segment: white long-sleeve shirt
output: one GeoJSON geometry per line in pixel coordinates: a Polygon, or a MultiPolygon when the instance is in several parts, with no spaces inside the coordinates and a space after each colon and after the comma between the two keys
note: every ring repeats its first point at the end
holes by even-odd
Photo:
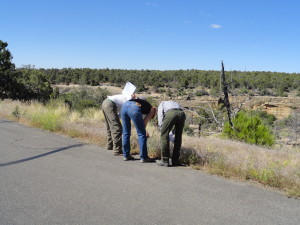
{"type": "Polygon", "coordinates": [[[127,101],[126,97],[122,94],[120,94],[118,95],[108,96],[107,98],[115,103],[117,107],[117,112],[120,113],[122,105],[127,101]]]}
{"type": "Polygon", "coordinates": [[[178,109],[176,108],[182,109],[182,108],[177,102],[171,101],[162,101],[159,106],[158,109],[157,116],[158,114],[158,126],[162,127],[162,122],[167,111],[173,109],[178,109]]]}

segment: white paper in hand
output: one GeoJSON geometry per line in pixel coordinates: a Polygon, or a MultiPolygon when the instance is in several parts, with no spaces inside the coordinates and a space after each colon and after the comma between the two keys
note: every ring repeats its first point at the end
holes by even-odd
{"type": "Polygon", "coordinates": [[[132,94],[135,92],[136,88],[137,87],[132,84],[133,83],[127,82],[122,92],[123,95],[125,96],[126,100],[130,100],[132,98],[132,94]]]}

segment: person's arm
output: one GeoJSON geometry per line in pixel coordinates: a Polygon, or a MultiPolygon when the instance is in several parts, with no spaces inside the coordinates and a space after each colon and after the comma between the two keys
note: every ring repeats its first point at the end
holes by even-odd
{"type": "Polygon", "coordinates": [[[146,127],[149,121],[153,118],[154,118],[155,114],[156,114],[157,108],[156,107],[152,107],[150,111],[147,115],[144,120],[144,123],[145,127],[146,127]]]}

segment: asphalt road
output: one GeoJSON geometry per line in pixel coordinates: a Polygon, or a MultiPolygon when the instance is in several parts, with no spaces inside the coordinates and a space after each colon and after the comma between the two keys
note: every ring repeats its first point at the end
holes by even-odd
{"type": "Polygon", "coordinates": [[[248,183],[233,181],[210,175],[188,168],[171,168],[159,167],[154,163],[142,164],[138,160],[124,162],[120,156],[114,156],[108,151],[97,146],[85,144],[73,139],[24,126],[14,122],[0,119],[0,225],[85,225],[120,224],[124,225],[169,224],[220,224],[224,225],[245,224],[273,225],[278,224],[300,224],[300,200],[293,199],[272,191],[254,186],[248,183]]]}

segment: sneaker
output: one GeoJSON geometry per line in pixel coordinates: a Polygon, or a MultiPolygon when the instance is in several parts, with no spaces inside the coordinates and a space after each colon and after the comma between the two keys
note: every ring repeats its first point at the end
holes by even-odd
{"type": "Polygon", "coordinates": [[[131,156],[125,157],[122,159],[125,161],[134,160],[135,158],[134,157],[130,155],[131,156]]]}
{"type": "Polygon", "coordinates": [[[151,158],[147,158],[145,159],[141,159],[140,162],[143,163],[148,163],[155,162],[155,160],[151,158]]]}
{"type": "Polygon", "coordinates": [[[172,159],[172,166],[174,167],[185,166],[182,164],[177,160],[173,161],[172,159]]]}
{"type": "Polygon", "coordinates": [[[156,164],[159,166],[162,166],[169,167],[169,163],[167,162],[165,162],[161,160],[156,160],[156,164]]]}
{"type": "Polygon", "coordinates": [[[122,156],[123,155],[122,152],[114,152],[113,155],[116,156],[122,156]]]}

